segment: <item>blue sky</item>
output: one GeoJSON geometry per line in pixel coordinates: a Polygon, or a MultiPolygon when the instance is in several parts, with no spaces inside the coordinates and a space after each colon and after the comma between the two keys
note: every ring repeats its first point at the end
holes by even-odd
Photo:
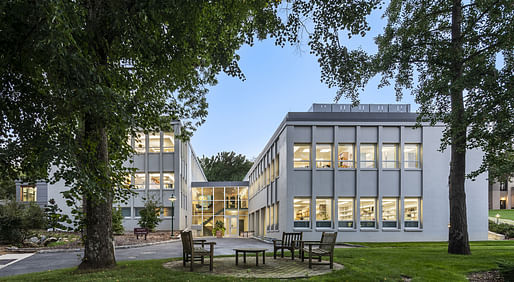
{"type": "MultiPolygon", "coordinates": [[[[241,57],[239,64],[246,77],[245,81],[230,77],[223,74],[218,77],[219,83],[215,86],[210,88],[207,98],[209,104],[207,120],[195,133],[191,141],[194,150],[199,157],[203,155],[210,156],[222,151],[233,151],[245,155],[251,159],[257,157],[276,129],[285,116],[287,112],[296,112],[307,111],[312,103],[333,103],[336,89],[330,89],[324,84],[320,82],[320,68],[315,56],[309,54],[308,46],[302,46],[300,51],[297,47],[288,46],[284,48],[276,47],[273,40],[259,41],[253,47],[245,46],[237,52],[241,57]]],[[[392,87],[377,89],[379,79],[375,77],[360,96],[360,103],[397,103],[392,87]]],[[[352,48],[360,47],[369,52],[377,51],[373,39],[383,28],[385,22],[381,17],[381,11],[375,11],[369,18],[372,28],[371,32],[364,38],[356,38],[346,43],[352,48]]],[[[411,95],[405,95],[400,103],[407,103],[412,104],[415,110],[414,100],[411,95]]],[[[339,103],[350,103],[349,100],[340,99],[339,103]]]]}

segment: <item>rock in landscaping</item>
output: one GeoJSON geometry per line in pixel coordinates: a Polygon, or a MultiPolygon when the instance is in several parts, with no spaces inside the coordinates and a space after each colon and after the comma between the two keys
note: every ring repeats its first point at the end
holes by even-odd
{"type": "Polygon", "coordinates": [[[30,238],[29,238],[28,242],[35,244],[38,244],[40,241],[38,237],[32,237],[30,238]]]}
{"type": "Polygon", "coordinates": [[[45,243],[43,242],[48,238],[44,235],[41,235],[39,243],[41,244],[45,243]]]}
{"type": "Polygon", "coordinates": [[[45,246],[47,246],[49,244],[53,242],[57,242],[58,240],[58,239],[54,237],[51,237],[47,239],[43,242],[44,247],[45,246]]]}

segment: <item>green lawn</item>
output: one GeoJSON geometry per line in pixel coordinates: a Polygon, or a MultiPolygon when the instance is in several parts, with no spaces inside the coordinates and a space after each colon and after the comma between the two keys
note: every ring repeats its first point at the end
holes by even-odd
{"type": "MultiPolygon", "coordinates": [[[[413,281],[465,281],[467,273],[498,269],[498,262],[514,262],[514,241],[492,241],[490,242],[473,242],[471,246],[473,254],[469,256],[453,255],[447,254],[446,243],[362,243],[368,248],[336,249],[335,261],[344,265],[345,269],[326,275],[312,278],[309,280],[332,281],[362,281],[385,280],[401,280],[402,276],[411,277],[413,281]]],[[[0,281],[124,281],[162,281],[166,280],[185,281],[231,281],[240,279],[209,276],[209,275],[174,271],[163,268],[162,264],[170,259],[159,260],[119,262],[117,267],[113,269],[88,273],[77,273],[75,269],[68,269],[24,275],[1,279],[0,281]]]]}
{"type": "Polygon", "coordinates": [[[489,210],[489,217],[494,217],[497,215],[495,214],[500,214],[500,218],[505,219],[514,220],[514,209],[509,210],[505,209],[501,209],[503,210],[489,210]]]}

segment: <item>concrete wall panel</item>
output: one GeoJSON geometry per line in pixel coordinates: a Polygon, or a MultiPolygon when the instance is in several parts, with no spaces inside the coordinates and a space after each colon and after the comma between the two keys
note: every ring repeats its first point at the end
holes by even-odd
{"type": "Polygon", "coordinates": [[[398,170],[389,170],[385,171],[382,171],[382,173],[380,179],[380,187],[381,195],[384,197],[400,197],[400,171],[398,170]]]}
{"type": "Polygon", "coordinates": [[[421,197],[422,195],[422,172],[419,170],[408,170],[404,172],[404,181],[403,185],[405,192],[405,196],[408,197],[421,197]]]}
{"type": "Polygon", "coordinates": [[[310,143],[311,141],[311,127],[305,126],[295,126],[293,132],[293,138],[295,143],[305,142],[306,143],[310,143]]]}
{"type": "Polygon", "coordinates": [[[372,143],[376,143],[378,139],[378,127],[366,127],[364,126],[360,128],[360,142],[363,143],[369,142],[372,143]]]}
{"type": "Polygon", "coordinates": [[[333,136],[333,131],[334,133],[333,127],[324,127],[326,126],[321,127],[317,126],[315,130],[316,138],[317,142],[320,143],[328,143],[328,142],[332,143],[334,139],[333,136]]]}
{"type": "Polygon", "coordinates": [[[333,176],[334,172],[333,170],[319,170],[315,172],[314,179],[314,183],[313,192],[315,195],[324,197],[324,196],[328,197],[332,197],[333,196],[334,174],[333,176]]]}
{"type": "Polygon", "coordinates": [[[374,170],[365,170],[367,171],[362,171],[360,172],[358,188],[359,191],[361,196],[366,197],[371,196],[375,197],[378,195],[377,178],[378,171],[374,170]]]}
{"type": "Polygon", "coordinates": [[[346,143],[344,142],[351,143],[355,143],[355,127],[339,127],[337,131],[337,141],[339,142],[346,143]]]}
{"type": "MultiPolygon", "coordinates": [[[[405,143],[421,143],[422,141],[422,129],[420,128],[409,127],[405,127],[404,132],[404,138],[405,143]]],[[[441,142],[437,142],[438,144],[441,142]]]]}
{"type": "Polygon", "coordinates": [[[310,196],[311,192],[311,171],[309,170],[301,171],[303,170],[297,170],[290,173],[292,174],[290,180],[292,181],[293,185],[294,195],[297,196],[310,196]]]}
{"type": "Polygon", "coordinates": [[[399,143],[400,141],[400,129],[401,128],[397,127],[384,126],[382,130],[382,134],[381,139],[382,137],[382,142],[387,143],[399,143]]]}
{"type": "Polygon", "coordinates": [[[336,180],[338,193],[340,196],[349,197],[354,197],[355,195],[356,171],[354,170],[341,170],[336,172],[336,180]]]}

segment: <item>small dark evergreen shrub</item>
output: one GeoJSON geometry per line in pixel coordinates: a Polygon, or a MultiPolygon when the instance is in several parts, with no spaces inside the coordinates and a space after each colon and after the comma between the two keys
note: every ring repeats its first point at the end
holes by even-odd
{"type": "Polygon", "coordinates": [[[156,201],[152,200],[147,200],[144,207],[140,212],[140,219],[138,222],[141,228],[146,228],[150,231],[154,231],[157,226],[161,221],[160,217],[159,216],[160,211],[160,207],[156,201]]]}
{"type": "Polygon", "coordinates": [[[122,222],[123,217],[121,208],[119,207],[117,208],[113,208],[112,215],[112,225],[113,233],[116,235],[122,235],[124,232],[124,228],[122,222]]]}
{"type": "Polygon", "coordinates": [[[35,204],[25,205],[12,200],[5,205],[0,207],[0,242],[10,244],[19,244],[21,243],[32,234],[30,230],[45,228],[46,224],[45,214],[41,208],[35,204]]]}

